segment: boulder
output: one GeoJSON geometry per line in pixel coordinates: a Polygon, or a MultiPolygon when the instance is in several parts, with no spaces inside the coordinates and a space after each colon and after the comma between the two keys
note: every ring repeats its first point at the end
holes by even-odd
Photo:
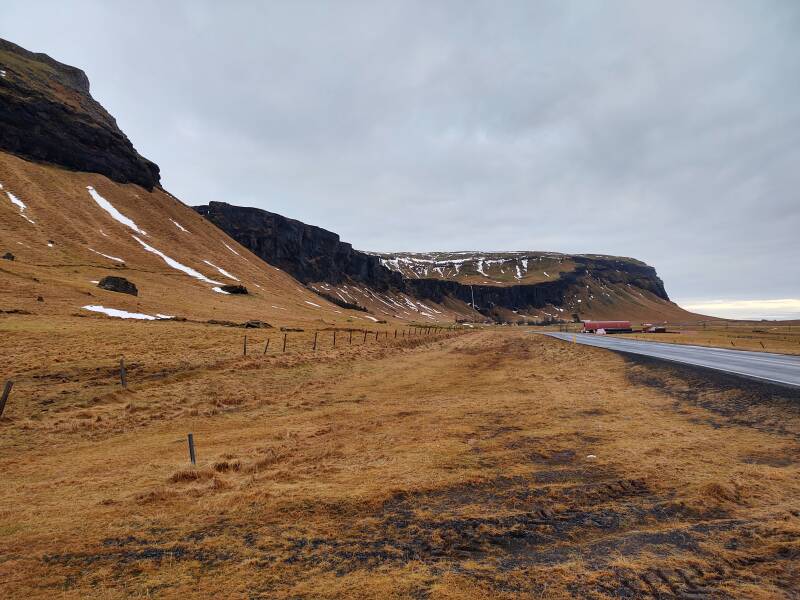
{"type": "Polygon", "coordinates": [[[15,256],[10,252],[6,252],[2,257],[3,259],[12,261],[15,260],[15,256]]]}
{"type": "Polygon", "coordinates": [[[100,280],[97,287],[110,291],[138,296],[138,290],[135,284],[122,277],[108,276],[100,280]]]}
{"type": "Polygon", "coordinates": [[[244,323],[244,328],[270,328],[273,327],[269,324],[260,320],[250,320],[244,323]]]}
{"type": "Polygon", "coordinates": [[[248,294],[248,290],[243,285],[233,284],[229,284],[227,285],[223,285],[220,289],[225,292],[231,294],[248,294]]]}

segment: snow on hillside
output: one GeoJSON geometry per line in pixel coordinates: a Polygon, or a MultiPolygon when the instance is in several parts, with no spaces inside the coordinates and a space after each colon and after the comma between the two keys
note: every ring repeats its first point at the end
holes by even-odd
{"type": "Polygon", "coordinates": [[[521,283],[536,283],[551,277],[543,273],[545,269],[557,271],[570,271],[573,267],[570,260],[570,256],[558,253],[518,251],[520,252],[487,252],[415,253],[377,254],[383,266],[400,273],[406,278],[419,279],[430,278],[454,280],[462,283],[511,285],[521,283]]]}

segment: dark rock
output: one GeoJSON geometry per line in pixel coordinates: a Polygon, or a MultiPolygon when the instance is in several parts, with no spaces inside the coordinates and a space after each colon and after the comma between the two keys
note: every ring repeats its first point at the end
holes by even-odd
{"type": "Polygon", "coordinates": [[[237,327],[240,325],[232,321],[226,320],[211,319],[206,321],[206,323],[214,325],[220,325],[228,327],[237,327]]]}
{"type": "Polygon", "coordinates": [[[283,327],[280,327],[280,331],[285,332],[302,332],[305,330],[300,328],[285,327],[281,326],[283,327]]]}
{"type": "Polygon", "coordinates": [[[248,290],[243,285],[235,284],[229,284],[227,285],[223,285],[220,289],[225,292],[231,294],[248,294],[248,290]]]}
{"type": "Polygon", "coordinates": [[[125,278],[113,276],[107,276],[100,280],[97,287],[110,291],[138,296],[138,291],[134,283],[129,281],[125,278]]]}
{"type": "Polygon", "coordinates": [[[129,140],[118,127],[115,119],[90,95],[88,78],[82,70],[61,63],[44,54],[31,52],[0,38],[0,62],[7,74],[0,81],[0,149],[16,154],[27,159],[49,163],[75,170],[101,173],[120,183],[135,183],[149,190],[159,185],[159,167],[138,154],[129,140]]]}
{"type": "Polygon", "coordinates": [[[345,301],[340,298],[316,289],[313,289],[314,293],[315,293],[326,300],[343,308],[347,309],[360,311],[365,312],[369,312],[366,308],[357,304],[345,301]]]}
{"type": "Polygon", "coordinates": [[[402,287],[402,276],[384,267],[379,258],[353,249],[350,244],[341,242],[338,234],[260,209],[234,206],[223,202],[211,202],[208,206],[194,206],[195,210],[265,261],[284,270],[303,283],[322,282],[337,284],[352,280],[366,283],[375,289],[387,290],[393,287],[402,287]]]}
{"type": "Polygon", "coordinates": [[[37,301],[40,302],[44,302],[44,298],[41,296],[37,296],[37,301]]]}
{"type": "Polygon", "coordinates": [[[15,256],[10,252],[6,252],[2,257],[3,259],[13,261],[15,260],[15,256]]]}
{"type": "Polygon", "coordinates": [[[250,320],[243,323],[237,323],[232,321],[226,320],[211,319],[206,321],[206,324],[219,325],[227,327],[248,328],[272,328],[271,324],[258,320],[250,320]]]}
{"type": "MultiPolygon", "coordinates": [[[[565,306],[570,296],[596,282],[611,284],[628,284],[650,292],[664,300],[670,300],[654,268],[640,262],[596,255],[570,255],[575,267],[573,271],[560,273],[558,278],[541,283],[510,285],[466,285],[452,280],[429,278],[407,278],[383,265],[380,257],[355,250],[332,232],[256,208],[239,207],[220,202],[212,202],[206,206],[193,207],[196,211],[265,261],[284,270],[303,283],[324,282],[335,285],[346,283],[361,283],[379,292],[390,291],[403,292],[418,299],[439,302],[451,297],[471,306],[473,297],[480,312],[494,319],[500,319],[497,309],[539,309],[548,305],[565,306]]],[[[338,305],[358,311],[358,305],[348,306],[315,288],[317,294],[338,305]]]]}

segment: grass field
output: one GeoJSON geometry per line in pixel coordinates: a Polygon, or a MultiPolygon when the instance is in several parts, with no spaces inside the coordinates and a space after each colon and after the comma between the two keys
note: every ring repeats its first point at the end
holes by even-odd
{"type": "Polygon", "coordinates": [[[641,361],[508,328],[350,346],[241,357],[241,330],[186,323],[122,323],[104,319],[72,319],[51,335],[36,317],[6,317],[2,325],[15,343],[3,346],[2,377],[14,375],[17,381],[0,427],[0,596],[11,598],[108,598],[141,597],[323,598],[701,597],[792,598],[800,587],[800,400],[788,391],[641,361]],[[124,351],[131,366],[127,391],[119,387],[114,353],[124,351]],[[188,464],[186,433],[196,436],[198,466],[188,464]]]}
{"type": "Polygon", "coordinates": [[[759,351],[799,355],[800,351],[800,324],[764,323],[752,323],[736,322],[727,324],[716,323],[712,325],[669,326],[670,334],[624,334],[626,338],[646,339],[660,342],[719,347],[752,351],[759,351]]]}

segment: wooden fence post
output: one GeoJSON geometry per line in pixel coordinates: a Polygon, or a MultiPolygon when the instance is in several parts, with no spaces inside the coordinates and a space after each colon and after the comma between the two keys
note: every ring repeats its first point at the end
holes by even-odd
{"type": "Polygon", "coordinates": [[[352,329],[350,329],[349,334],[349,344],[352,345],[352,336],[353,332],[352,329]]]}
{"type": "Polygon", "coordinates": [[[196,465],[196,458],[194,442],[193,434],[189,432],[188,437],[188,444],[190,459],[192,465],[196,465]]]}
{"type": "Polygon", "coordinates": [[[120,360],[120,383],[123,388],[127,388],[127,373],[124,360],[124,356],[120,360]]]}
{"type": "Polygon", "coordinates": [[[394,333],[394,337],[396,340],[397,336],[397,329],[395,329],[394,333]]]}
{"type": "Polygon", "coordinates": [[[336,331],[334,328],[333,333],[333,347],[337,346],[336,345],[336,331]]]}
{"type": "Polygon", "coordinates": [[[283,342],[283,352],[287,351],[286,350],[286,348],[287,336],[288,334],[285,333],[284,335],[283,342]]]}
{"type": "Polygon", "coordinates": [[[8,398],[10,393],[13,386],[13,380],[8,380],[5,384],[4,389],[0,398],[0,416],[1,418],[8,398]]]}
{"type": "Polygon", "coordinates": [[[364,330],[364,335],[363,342],[361,343],[365,344],[366,342],[367,336],[367,332],[368,331],[364,330]]]}
{"type": "Polygon", "coordinates": [[[244,338],[243,349],[243,356],[247,356],[247,337],[245,334],[244,338]]]}
{"type": "Polygon", "coordinates": [[[314,334],[313,345],[312,350],[316,351],[317,339],[318,333],[316,330],[314,334]]]}
{"type": "Polygon", "coordinates": [[[270,338],[268,338],[265,345],[264,352],[262,353],[266,354],[268,350],[270,343],[270,338]]]}
{"type": "Polygon", "coordinates": [[[375,337],[376,341],[378,341],[379,331],[376,331],[375,337]]]}

